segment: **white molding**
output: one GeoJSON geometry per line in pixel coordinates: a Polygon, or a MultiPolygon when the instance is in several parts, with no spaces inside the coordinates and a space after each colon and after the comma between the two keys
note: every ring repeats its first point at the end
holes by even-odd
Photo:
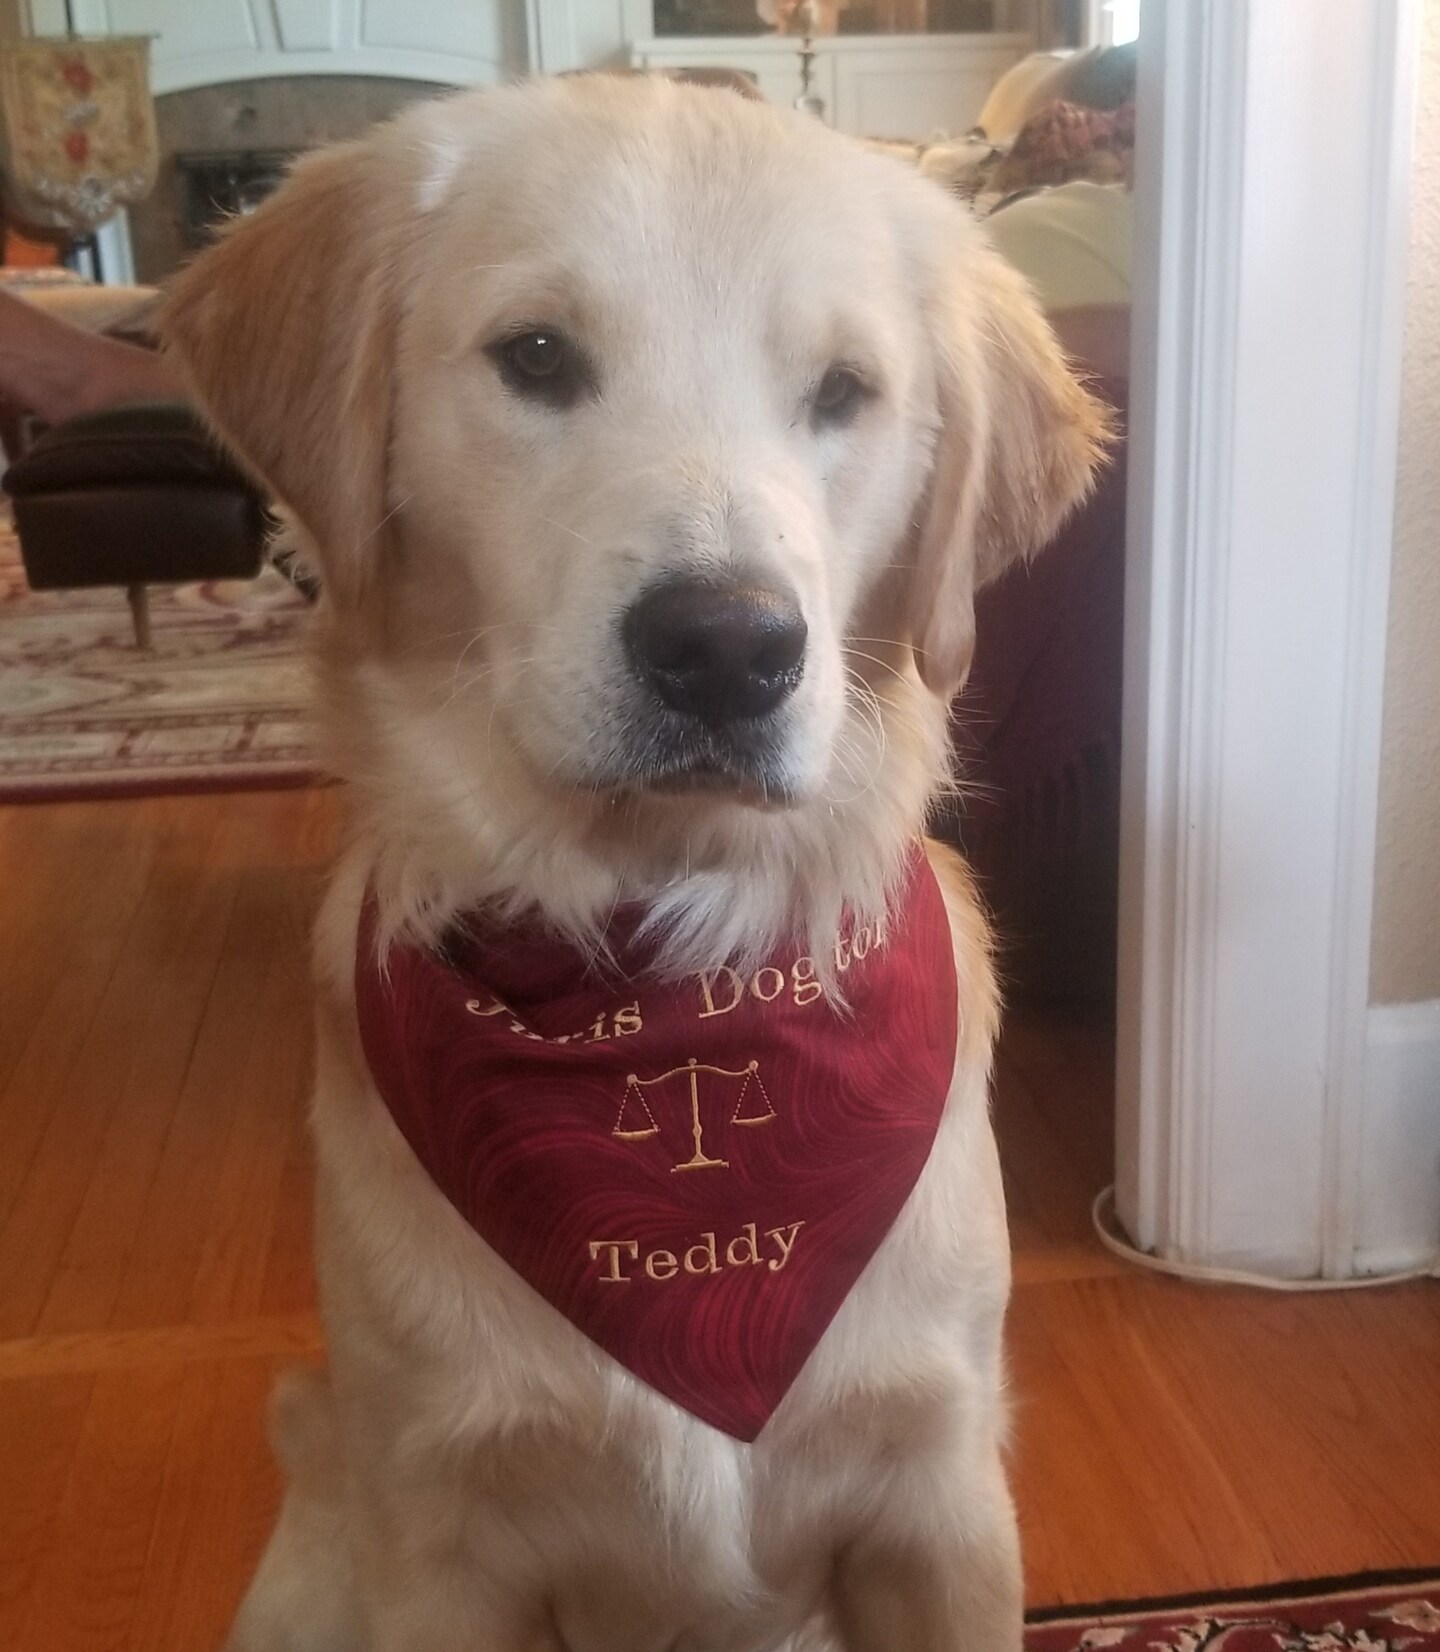
{"type": "Polygon", "coordinates": [[[1433,1263],[1440,1257],[1440,999],[1422,1003],[1373,1005],[1369,1010],[1367,1048],[1365,1053],[1364,1114],[1360,1129],[1352,1233],[1356,1273],[1392,1273],[1433,1263]]]}
{"type": "Polygon", "coordinates": [[[1283,1276],[1351,1273],[1357,1129],[1361,1106],[1380,702],[1394,460],[1416,0],[1375,8],[1312,0],[1298,29],[1291,0],[1170,0],[1145,12],[1137,186],[1137,265],[1123,815],[1117,1205],[1137,1243],[1176,1260],[1248,1267],[1283,1276]]]}
{"type": "Polygon", "coordinates": [[[1207,674],[1218,698],[1224,656],[1198,665],[1215,625],[1203,624],[1190,565],[1196,540],[1217,547],[1207,570],[1212,589],[1224,578],[1220,555],[1230,486],[1222,431],[1233,394],[1234,294],[1227,290],[1226,254],[1238,239],[1244,72],[1239,6],[1228,6],[1212,18],[1185,0],[1152,11],[1142,43],[1138,107],[1134,307],[1127,580],[1117,1085],[1117,1212],[1143,1249],[1204,1248],[1185,1166],[1207,1158],[1206,980],[1188,956],[1213,907],[1200,883],[1215,825],[1185,805],[1200,789],[1191,778],[1206,757],[1207,732],[1185,703],[1192,678],[1207,674]]]}
{"type": "Polygon", "coordinates": [[[526,18],[529,67],[534,73],[558,73],[578,66],[575,26],[575,12],[572,0],[526,0],[526,18]]]}

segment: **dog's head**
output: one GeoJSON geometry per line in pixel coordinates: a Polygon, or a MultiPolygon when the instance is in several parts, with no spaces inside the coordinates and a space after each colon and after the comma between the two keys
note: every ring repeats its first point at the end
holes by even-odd
{"type": "Polygon", "coordinates": [[[975,585],[1046,540],[1088,484],[1104,419],[1067,369],[1026,291],[962,209],[910,170],[807,121],[730,95],[661,83],[589,77],[453,98],[407,115],[363,142],[320,153],[178,280],[167,310],[167,340],[216,425],[300,524],[319,561],[328,610],[330,703],[345,766],[390,820],[461,822],[515,870],[540,837],[599,849],[597,865],[664,842],[686,865],[797,861],[796,831],[857,831],[872,847],[913,834],[939,759],[943,710],[970,661],[975,585]]]}

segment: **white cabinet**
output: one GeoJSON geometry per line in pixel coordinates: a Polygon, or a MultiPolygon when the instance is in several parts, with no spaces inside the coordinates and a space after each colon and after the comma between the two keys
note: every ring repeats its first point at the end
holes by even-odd
{"type": "MultiPolygon", "coordinates": [[[[972,126],[991,87],[1006,69],[1034,48],[1030,34],[838,36],[816,39],[811,90],[824,102],[827,120],[843,131],[862,136],[921,140],[942,132],[961,135],[972,126]]],[[[639,40],[632,48],[632,63],[641,68],[727,67],[752,74],[766,97],[789,105],[800,91],[799,42],[793,38],[761,37],[674,37],[639,40]]]]}

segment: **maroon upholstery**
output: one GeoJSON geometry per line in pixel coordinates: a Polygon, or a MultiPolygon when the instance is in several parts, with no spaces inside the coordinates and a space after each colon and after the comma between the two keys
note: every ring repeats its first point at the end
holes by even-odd
{"type": "MultiPolygon", "coordinates": [[[[1092,497],[1044,552],[980,592],[974,670],[953,714],[953,732],[964,796],[940,821],[941,832],[962,844],[998,924],[1002,973],[1019,996],[1102,1009],[1113,1004],[1118,867],[1119,775],[1124,582],[1126,465],[1123,436],[1092,497]]],[[[1124,425],[1124,387],[1110,384],[1098,388],[1119,410],[1124,425]]]]}

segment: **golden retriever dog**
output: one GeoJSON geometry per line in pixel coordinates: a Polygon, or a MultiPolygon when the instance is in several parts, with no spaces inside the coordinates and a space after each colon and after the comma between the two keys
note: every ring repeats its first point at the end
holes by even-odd
{"type": "MultiPolygon", "coordinates": [[[[1027,294],[964,209],[908,168],[787,111],[671,82],[581,77],[452,97],[315,157],[181,276],[168,303],[167,344],[215,427],[278,499],[324,583],[315,629],[323,718],[348,801],[347,845],[318,924],[317,1243],[328,1370],[281,1383],[273,1427],[289,1482],[281,1515],[232,1635],[236,1652],[718,1652],[834,1647],[860,1652],[1009,1652],[1020,1644],[1021,1568],[1005,1471],[1001,1329],[1010,1278],[1001,1185],[987,1108],[997,1002],[982,911],[956,857],[921,840],[928,802],[947,776],[947,707],[970,662],[976,586],[1045,542],[1087,487],[1106,428],[1027,294]],[[587,1037],[619,1037],[664,990],[793,997],[829,1028],[812,1046],[909,1072],[900,1022],[952,1001],[934,1117],[902,1198],[762,1426],[723,1426],[724,1383],[683,1405],[604,1350],[518,1273],[428,1173],[376,1078],[356,993],[385,994],[388,969],[444,974],[453,937],[474,916],[604,969],[612,918],[623,910],[646,960],[633,1003],[587,1037]],[[853,1039],[860,940],[877,949],[908,876],[933,891],[944,964],[892,998],[897,1036],[853,1039]],[[789,975],[765,961],[799,947],[789,975]]],[[[601,1229],[585,1262],[606,1305],[722,1290],[719,1272],[784,1282],[810,1239],[799,1220],[761,1232],[754,1222],[647,1249],[601,1229]]],[[[693,1159],[655,1169],[659,1189],[719,1187],[730,1156],[695,1104],[693,1159]]],[[[500,995],[463,1004],[556,1060],[570,1034],[531,1029],[500,995]]],[[[639,1153],[660,1129],[649,1127],[603,1129],[639,1153]]],[[[531,1222],[568,1233],[565,1202],[531,1222]]]]}

